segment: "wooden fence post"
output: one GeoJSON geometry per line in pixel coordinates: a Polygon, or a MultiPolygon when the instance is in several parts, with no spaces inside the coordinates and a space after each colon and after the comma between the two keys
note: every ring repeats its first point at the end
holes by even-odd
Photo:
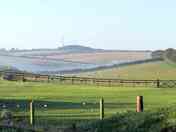
{"type": "Polygon", "coordinates": [[[34,120],[35,116],[34,118],[35,110],[34,106],[34,102],[33,99],[30,103],[30,124],[33,125],[35,124],[35,118],[34,120]]]}
{"type": "Polygon", "coordinates": [[[100,120],[103,120],[104,118],[104,99],[102,99],[104,98],[100,99],[100,120]]]}
{"type": "Polygon", "coordinates": [[[108,81],[109,86],[111,86],[111,80],[108,81]]]}
{"type": "Polygon", "coordinates": [[[22,82],[25,82],[25,77],[23,73],[22,78],[22,82]]]}
{"type": "Polygon", "coordinates": [[[49,84],[50,81],[50,76],[49,75],[47,76],[48,82],[49,84]]]}
{"type": "Polygon", "coordinates": [[[37,80],[37,75],[34,75],[35,79],[36,82],[37,80]]]}
{"type": "Polygon", "coordinates": [[[59,76],[59,82],[63,81],[62,80],[61,76],[59,76]]]}
{"type": "Polygon", "coordinates": [[[71,84],[74,84],[74,79],[75,78],[71,77],[71,84]]]}
{"type": "Polygon", "coordinates": [[[143,103],[143,96],[137,96],[136,101],[137,101],[136,104],[137,102],[136,108],[136,112],[143,112],[144,108],[143,103]]]}
{"type": "Polygon", "coordinates": [[[160,88],[160,81],[161,80],[157,79],[157,88],[160,88]]]}
{"type": "Polygon", "coordinates": [[[93,85],[95,84],[95,79],[92,79],[93,85]]]}

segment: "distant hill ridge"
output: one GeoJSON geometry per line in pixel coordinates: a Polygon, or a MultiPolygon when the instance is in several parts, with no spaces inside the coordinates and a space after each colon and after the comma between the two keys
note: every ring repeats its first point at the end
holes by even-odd
{"type": "Polygon", "coordinates": [[[77,53],[86,52],[91,52],[104,51],[103,49],[97,49],[85,46],[77,45],[70,45],[66,46],[58,48],[58,50],[68,52],[79,52],[77,53]]]}
{"type": "Polygon", "coordinates": [[[82,53],[86,52],[84,53],[91,52],[153,52],[149,50],[127,50],[111,49],[113,50],[109,49],[98,49],[86,46],[80,45],[67,45],[62,47],[51,49],[47,48],[33,49],[14,49],[14,48],[10,50],[4,50],[6,49],[2,50],[0,48],[0,54],[5,55],[9,53],[18,53],[23,52],[23,53],[27,52],[25,53],[30,52],[47,52],[45,53],[50,52],[56,53],[54,52],[67,53],[82,53]]]}

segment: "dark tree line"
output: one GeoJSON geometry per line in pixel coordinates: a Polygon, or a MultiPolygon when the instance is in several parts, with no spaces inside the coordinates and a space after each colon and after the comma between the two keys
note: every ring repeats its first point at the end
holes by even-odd
{"type": "Polygon", "coordinates": [[[152,52],[152,57],[155,58],[161,58],[165,60],[170,60],[168,61],[176,62],[176,49],[170,48],[169,49],[163,50],[159,50],[152,52]]]}

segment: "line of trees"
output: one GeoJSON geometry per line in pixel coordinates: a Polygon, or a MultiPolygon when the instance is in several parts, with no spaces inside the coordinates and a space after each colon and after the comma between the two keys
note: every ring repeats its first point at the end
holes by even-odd
{"type": "Polygon", "coordinates": [[[176,63],[176,49],[170,48],[169,49],[163,50],[159,50],[152,52],[152,58],[161,58],[162,59],[171,61],[176,63]]]}

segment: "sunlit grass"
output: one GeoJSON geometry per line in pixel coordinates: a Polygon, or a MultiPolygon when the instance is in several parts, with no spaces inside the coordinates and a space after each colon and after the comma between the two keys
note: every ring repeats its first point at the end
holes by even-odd
{"type": "Polygon", "coordinates": [[[125,87],[109,87],[97,86],[75,85],[70,85],[55,83],[54,84],[50,83],[36,83],[28,82],[24,83],[20,82],[16,82],[0,81],[0,97],[2,105],[2,101],[13,100],[15,104],[19,104],[21,105],[25,104],[25,107],[21,108],[14,108],[8,107],[18,115],[23,114],[28,114],[29,110],[28,106],[29,100],[33,99],[36,103],[36,116],[43,116],[57,118],[86,118],[84,119],[90,118],[94,119],[99,117],[99,99],[103,97],[105,101],[105,115],[109,116],[118,112],[129,111],[127,110],[135,111],[136,96],[143,95],[144,99],[145,109],[154,109],[160,107],[165,107],[176,103],[176,89],[171,89],[147,88],[141,87],[137,88],[125,87]],[[47,108],[43,108],[45,104],[47,104],[47,108]]]}
{"type": "Polygon", "coordinates": [[[99,78],[114,78],[131,79],[140,79],[138,80],[145,79],[149,79],[147,80],[156,79],[164,79],[168,80],[171,79],[176,80],[176,65],[167,62],[161,61],[159,62],[155,62],[140,64],[133,65],[116,68],[115,68],[104,70],[97,71],[93,72],[89,72],[80,74],[80,76],[96,77],[99,78]]]}

